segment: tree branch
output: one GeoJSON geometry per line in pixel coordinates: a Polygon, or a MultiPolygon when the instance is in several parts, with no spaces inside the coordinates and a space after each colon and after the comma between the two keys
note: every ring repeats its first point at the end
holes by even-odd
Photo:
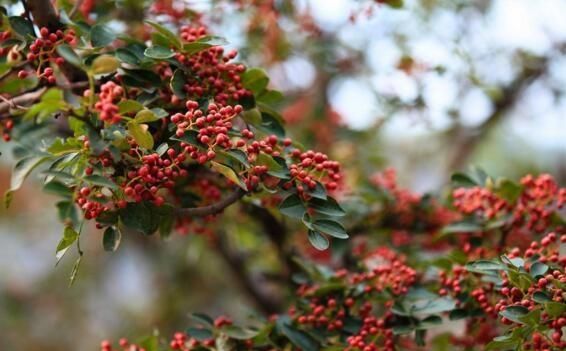
{"type": "Polygon", "coordinates": [[[459,126],[452,130],[453,139],[458,142],[452,155],[448,163],[448,170],[451,172],[462,168],[467,162],[473,153],[477,145],[489,132],[493,128],[501,121],[514,106],[524,90],[532,81],[543,75],[546,71],[546,63],[543,59],[536,67],[532,68],[527,67],[513,82],[503,89],[501,97],[495,101],[492,114],[480,125],[470,130],[459,126]]]}
{"type": "Polygon", "coordinates": [[[23,94],[7,100],[7,101],[0,102],[0,113],[9,112],[10,108],[22,105],[25,106],[33,103],[40,99],[41,95],[48,89],[44,87],[37,90],[23,94]]]}
{"type": "Polygon", "coordinates": [[[242,289],[249,295],[256,305],[264,314],[269,315],[276,313],[281,312],[282,306],[280,299],[265,289],[265,284],[259,280],[247,271],[244,258],[241,253],[237,253],[230,248],[226,236],[223,232],[219,232],[217,235],[216,247],[219,254],[225,261],[236,277],[236,281],[240,284],[242,289]]]}
{"type": "Polygon", "coordinates": [[[242,189],[238,187],[237,189],[227,196],[218,202],[211,205],[199,207],[189,208],[180,208],[176,209],[177,216],[188,216],[192,217],[213,215],[222,212],[224,209],[233,204],[243,197],[247,192],[242,189]]]}
{"type": "Polygon", "coordinates": [[[78,11],[82,5],[83,1],[84,0],[76,0],[74,5],[73,7],[69,13],[69,18],[75,17],[74,16],[78,11]]]}
{"type": "Polygon", "coordinates": [[[287,280],[291,281],[291,275],[299,270],[292,258],[292,254],[287,249],[285,243],[287,236],[287,227],[282,223],[265,208],[252,204],[248,205],[248,212],[252,217],[258,221],[262,228],[264,233],[269,239],[273,245],[277,253],[279,260],[284,268],[285,270],[284,274],[287,280]]]}

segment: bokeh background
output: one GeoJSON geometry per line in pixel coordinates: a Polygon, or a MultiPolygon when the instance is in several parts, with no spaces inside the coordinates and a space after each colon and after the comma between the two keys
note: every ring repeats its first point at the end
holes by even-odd
{"type": "MultiPolygon", "coordinates": [[[[291,134],[306,145],[324,150],[343,163],[351,189],[361,179],[385,167],[396,167],[402,184],[419,192],[442,193],[453,171],[477,164],[493,175],[517,178],[526,173],[551,172],[562,185],[566,183],[566,20],[566,0],[474,0],[407,0],[400,10],[371,1],[337,0],[253,1],[257,5],[240,7],[237,1],[185,1],[189,7],[205,11],[213,32],[227,38],[231,47],[240,49],[239,61],[265,68],[272,78],[271,85],[287,95],[281,107],[291,134]]],[[[62,232],[53,204],[55,197],[42,193],[40,185],[31,178],[16,195],[11,209],[0,211],[0,350],[94,350],[101,339],[150,333],[157,327],[164,335],[186,326],[189,312],[224,313],[243,320],[254,308],[229,268],[203,235],[174,235],[167,241],[143,238],[137,234],[126,235],[118,253],[105,253],[101,246],[101,234],[90,228],[83,238],[84,257],[76,284],[68,288],[68,278],[75,260],[69,255],[55,268],[54,249],[62,232]]],[[[270,266],[270,252],[250,249],[261,244],[251,230],[240,229],[236,244],[248,249],[258,266],[270,266]]],[[[97,6],[117,7],[121,13],[139,13],[130,9],[151,8],[152,1],[97,1],[97,6]]],[[[0,191],[8,188],[11,166],[10,145],[1,144],[0,191]]],[[[118,31],[131,29],[127,17],[110,23],[118,31]]],[[[229,211],[222,222],[228,228],[240,219],[229,211]]],[[[5,1],[16,14],[20,4],[5,1]]]]}

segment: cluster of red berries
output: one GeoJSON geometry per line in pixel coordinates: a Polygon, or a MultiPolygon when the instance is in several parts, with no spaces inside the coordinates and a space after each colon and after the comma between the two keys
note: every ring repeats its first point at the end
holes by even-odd
{"type": "Polygon", "coordinates": [[[388,168],[383,171],[372,175],[370,181],[376,188],[387,193],[384,213],[385,213],[388,226],[399,229],[393,232],[393,239],[400,245],[407,243],[410,238],[407,231],[413,231],[416,226],[419,230],[430,234],[434,234],[442,227],[454,220],[456,214],[432,199],[427,203],[427,211],[423,210],[421,204],[423,200],[423,196],[410,190],[400,187],[398,183],[395,169],[388,168]]]}
{"type": "Polygon", "coordinates": [[[350,275],[349,279],[351,284],[364,284],[364,292],[369,293],[374,291],[379,293],[387,289],[392,291],[395,295],[401,295],[407,293],[408,289],[417,281],[417,275],[416,270],[406,264],[406,258],[402,255],[400,255],[386,247],[377,247],[364,256],[363,260],[368,272],[354,273],[350,275]]]}
{"type": "MultiPolygon", "coordinates": [[[[136,202],[147,201],[151,201],[157,206],[163,205],[165,201],[164,197],[159,194],[160,189],[171,189],[175,184],[174,180],[180,177],[187,177],[188,173],[187,170],[181,168],[183,162],[187,159],[185,148],[180,152],[174,151],[176,150],[170,147],[162,157],[157,153],[141,156],[141,164],[127,171],[126,176],[126,182],[123,186],[123,190],[126,197],[136,202]]],[[[129,155],[136,156],[136,149],[131,149],[129,155]]]]}
{"type": "Polygon", "coordinates": [[[243,109],[240,105],[220,107],[213,103],[209,104],[206,114],[200,109],[197,102],[190,100],[186,102],[186,107],[188,111],[184,114],[178,113],[171,116],[171,120],[176,126],[176,136],[180,138],[184,136],[187,131],[192,130],[198,131],[197,140],[201,143],[207,146],[207,150],[201,153],[197,150],[191,153],[191,157],[196,160],[201,164],[213,159],[216,155],[213,149],[217,146],[224,149],[228,149],[232,147],[232,142],[228,134],[232,127],[232,121],[243,109]]]}
{"type": "Polygon", "coordinates": [[[340,170],[340,164],[336,161],[329,160],[328,156],[322,153],[309,150],[302,153],[298,148],[291,151],[291,157],[294,162],[289,168],[292,180],[284,186],[295,185],[300,196],[307,198],[309,189],[311,191],[315,189],[317,185],[317,181],[321,183],[328,191],[333,191],[337,189],[342,177],[340,170]]]}
{"type": "MultiPolygon", "coordinates": [[[[170,350],[186,351],[201,350],[205,347],[215,347],[217,342],[213,339],[198,340],[194,338],[187,336],[187,334],[180,332],[175,332],[169,343],[170,350]]],[[[114,348],[109,340],[105,340],[101,342],[100,349],[102,351],[145,351],[145,349],[133,343],[130,343],[126,338],[119,339],[118,348],[114,348]]],[[[214,320],[214,328],[220,328],[232,325],[232,321],[228,318],[224,316],[220,316],[214,320]]],[[[244,342],[245,344],[249,344],[249,342],[244,342]]]]}
{"type": "MultiPolygon", "coordinates": [[[[0,47],[0,56],[7,56],[8,61],[10,62],[17,61],[21,59],[21,56],[19,52],[15,49],[17,47],[13,46],[7,45],[2,45],[2,47],[0,47]]],[[[12,35],[10,31],[0,31],[0,43],[4,44],[4,42],[11,38],[12,35]]]]}
{"type": "Polygon", "coordinates": [[[521,180],[522,189],[516,200],[512,202],[504,199],[493,190],[477,186],[469,188],[459,188],[454,190],[453,195],[455,208],[464,215],[472,215],[485,220],[494,220],[499,219],[508,221],[504,229],[516,238],[522,237],[528,240],[532,240],[532,233],[541,233],[551,225],[553,214],[560,210],[566,202],[566,188],[560,188],[552,177],[546,173],[537,177],[527,176],[521,180]]]}
{"type": "Polygon", "coordinates": [[[75,196],[75,200],[78,206],[83,210],[85,219],[92,219],[96,218],[103,212],[109,210],[109,207],[103,203],[106,198],[105,194],[103,194],[101,187],[92,187],[84,186],[77,189],[75,196]]]}
{"type": "Polygon", "coordinates": [[[348,346],[344,350],[359,350],[366,351],[395,350],[395,338],[389,322],[394,318],[391,308],[393,304],[392,300],[384,302],[378,317],[371,315],[379,308],[366,297],[373,292],[379,293],[387,290],[398,296],[407,293],[409,287],[416,283],[416,271],[406,265],[404,257],[385,247],[380,247],[364,255],[363,260],[366,270],[362,272],[351,272],[345,269],[336,270],[335,277],[342,281],[355,292],[362,288],[363,294],[354,293],[345,295],[330,292],[325,296],[320,296],[317,285],[303,285],[297,290],[297,295],[308,299],[308,304],[303,304],[290,308],[289,313],[298,324],[304,328],[323,328],[329,331],[340,332],[344,327],[346,316],[355,316],[362,321],[361,327],[357,333],[347,338],[348,346]]]}
{"type": "MultiPolygon", "coordinates": [[[[534,294],[543,294],[547,300],[562,304],[566,302],[566,266],[566,256],[560,254],[560,246],[566,244],[566,234],[562,234],[559,239],[557,234],[553,232],[548,234],[540,241],[533,241],[528,249],[522,254],[517,248],[508,255],[510,259],[523,257],[525,261],[536,257],[538,262],[549,264],[547,271],[537,276],[534,283],[525,290],[515,286],[511,286],[509,279],[505,279],[500,293],[503,297],[495,305],[496,311],[502,311],[511,306],[521,306],[531,311],[542,306],[534,294]]],[[[540,316],[539,324],[548,326],[552,332],[544,333],[534,333],[526,349],[533,350],[545,350],[553,349],[562,350],[566,348],[566,340],[563,340],[563,329],[566,325],[566,315],[563,313],[557,316],[550,315],[547,311],[543,310],[540,316]]],[[[512,325],[516,323],[502,316],[501,323],[512,325]]],[[[526,267],[528,271],[532,270],[534,263],[526,267]]]]}
{"type": "MultiPolygon", "coordinates": [[[[115,124],[120,122],[122,118],[120,114],[118,113],[119,109],[117,103],[122,99],[124,95],[124,91],[122,87],[111,81],[109,81],[101,85],[101,90],[99,94],[99,100],[95,104],[94,108],[99,112],[99,116],[101,120],[108,123],[115,124]]],[[[87,96],[93,92],[91,92],[87,90],[85,93],[87,96]]]]}
{"type": "MultiPolygon", "coordinates": [[[[198,99],[206,96],[211,97],[222,107],[246,97],[251,97],[252,93],[243,87],[240,76],[246,69],[244,65],[230,63],[228,62],[236,57],[237,51],[233,50],[225,54],[224,49],[220,46],[214,46],[199,52],[186,55],[179,53],[175,57],[190,70],[195,73],[187,79],[183,87],[184,91],[191,97],[198,99]]],[[[206,28],[202,26],[198,27],[184,26],[181,29],[181,37],[184,41],[191,42],[204,38],[207,34],[206,28]]]]}
{"type": "Polygon", "coordinates": [[[0,126],[2,130],[2,137],[4,141],[8,142],[12,139],[10,134],[14,126],[14,123],[12,119],[6,119],[1,121],[0,126]]]}
{"type": "MultiPolygon", "coordinates": [[[[45,26],[40,29],[40,38],[37,38],[29,47],[29,51],[26,58],[30,63],[39,60],[36,73],[37,77],[46,81],[50,84],[55,84],[55,78],[53,68],[49,67],[49,62],[53,62],[57,65],[62,65],[64,62],[64,58],[59,56],[56,51],[56,47],[64,42],[74,46],[77,42],[76,35],[74,29],[62,30],[58,30],[54,32],[50,32],[45,26]]],[[[29,72],[25,70],[18,71],[18,76],[21,80],[28,76],[29,72]]]]}

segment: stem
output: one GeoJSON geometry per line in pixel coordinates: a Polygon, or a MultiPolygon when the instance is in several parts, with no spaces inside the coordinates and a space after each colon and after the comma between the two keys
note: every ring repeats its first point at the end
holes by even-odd
{"type": "Polygon", "coordinates": [[[187,216],[192,217],[213,215],[222,212],[224,209],[233,204],[243,197],[247,192],[242,189],[238,187],[237,189],[223,199],[218,202],[211,205],[199,207],[191,208],[178,208],[176,211],[177,216],[187,216]]]}
{"type": "Polygon", "coordinates": [[[242,254],[232,250],[228,244],[226,235],[220,231],[217,235],[216,249],[220,255],[225,261],[236,277],[237,282],[240,284],[242,289],[247,293],[257,306],[264,314],[269,315],[276,313],[281,312],[282,306],[280,299],[264,289],[264,283],[255,278],[247,271],[244,258],[242,254]]]}
{"type": "Polygon", "coordinates": [[[92,110],[94,106],[95,85],[93,75],[89,73],[87,76],[88,76],[89,90],[90,91],[89,98],[89,109],[92,110]]]}

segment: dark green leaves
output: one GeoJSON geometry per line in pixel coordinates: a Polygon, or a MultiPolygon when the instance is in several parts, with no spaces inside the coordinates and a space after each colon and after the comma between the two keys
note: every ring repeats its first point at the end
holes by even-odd
{"type": "Polygon", "coordinates": [[[251,68],[246,71],[242,76],[242,83],[245,88],[257,94],[261,93],[267,86],[269,82],[269,79],[267,75],[264,70],[257,68],[251,68]]]}
{"type": "Polygon", "coordinates": [[[276,326],[280,333],[285,336],[290,340],[292,344],[304,351],[318,351],[319,349],[318,343],[308,334],[302,331],[297,329],[293,326],[289,322],[288,318],[279,318],[277,321],[276,326]]]}
{"type": "Polygon", "coordinates": [[[308,238],[310,243],[318,250],[322,251],[326,250],[329,246],[329,240],[324,235],[317,231],[313,230],[309,230],[308,233],[308,238]]]}
{"type": "Polygon", "coordinates": [[[120,209],[119,213],[122,223],[129,228],[139,231],[146,235],[150,235],[157,231],[160,221],[160,217],[151,203],[147,202],[141,202],[139,203],[128,203],[125,208],[120,209]]]}
{"type": "Polygon", "coordinates": [[[279,209],[281,213],[289,217],[298,219],[302,219],[306,211],[306,209],[302,201],[298,195],[293,194],[285,198],[279,206],[279,209]]]}
{"type": "Polygon", "coordinates": [[[73,65],[79,67],[81,67],[83,64],[81,59],[73,49],[72,47],[66,44],[60,44],[62,45],[58,45],[56,49],[58,54],[65,59],[66,62],[68,62],[73,65]]]}
{"type": "Polygon", "coordinates": [[[505,268],[505,266],[499,262],[495,261],[485,260],[479,260],[468,263],[465,267],[468,271],[477,273],[488,274],[492,274],[493,272],[497,272],[505,268]]]}
{"type": "Polygon", "coordinates": [[[90,176],[86,176],[83,178],[87,183],[100,186],[107,187],[111,189],[118,189],[118,187],[114,182],[107,178],[103,176],[97,175],[88,175],[90,176]]]}
{"type": "Polygon", "coordinates": [[[531,276],[535,278],[543,275],[548,271],[549,267],[545,264],[541,262],[536,262],[532,264],[530,268],[530,272],[531,276]]]}
{"type": "Polygon", "coordinates": [[[93,47],[104,47],[110,44],[116,39],[116,35],[106,26],[101,24],[96,24],[91,28],[90,33],[90,37],[91,43],[93,47]]]}
{"type": "Polygon", "coordinates": [[[481,231],[483,229],[481,225],[470,220],[465,220],[459,222],[453,223],[446,226],[442,229],[442,234],[461,233],[471,233],[481,231]]]}
{"type": "Polygon", "coordinates": [[[165,39],[168,44],[172,46],[177,48],[181,48],[182,44],[180,40],[178,35],[175,34],[160,24],[152,21],[144,21],[151,26],[165,39]]]}
{"type": "Polygon", "coordinates": [[[121,239],[121,233],[119,229],[114,227],[109,227],[104,231],[103,238],[103,246],[104,250],[112,252],[115,251],[118,247],[120,243],[121,239]]]}
{"type": "Polygon", "coordinates": [[[520,306],[507,306],[503,311],[499,312],[500,315],[510,320],[511,321],[522,324],[525,323],[520,318],[526,316],[529,312],[529,311],[526,307],[520,306]]]}
{"type": "Polygon", "coordinates": [[[25,18],[21,16],[12,16],[8,18],[10,25],[14,32],[23,38],[27,40],[31,37],[35,37],[34,29],[33,28],[33,24],[25,18]]]}
{"type": "Polygon", "coordinates": [[[15,165],[13,169],[10,183],[10,187],[5,196],[5,204],[8,208],[12,197],[12,193],[20,188],[27,176],[31,173],[33,169],[40,165],[42,163],[50,159],[50,156],[28,156],[18,161],[15,165]]]}
{"type": "Polygon", "coordinates": [[[326,200],[318,198],[314,198],[309,201],[309,207],[317,213],[333,217],[340,217],[346,214],[344,210],[340,206],[335,199],[328,196],[326,200]]]}
{"type": "Polygon", "coordinates": [[[186,98],[186,93],[184,89],[184,85],[185,85],[187,79],[184,73],[181,69],[177,69],[174,73],[171,79],[170,86],[171,89],[176,96],[182,99],[186,98]]]}
{"type": "Polygon", "coordinates": [[[148,48],[144,51],[144,55],[149,58],[161,60],[170,58],[174,56],[175,54],[172,50],[161,46],[153,46],[148,48]]]}
{"type": "Polygon", "coordinates": [[[349,237],[344,228],[340,223],[330,220],[323,219],[321,220],[317,220],[312,224],[313,228],[321,232],[340,239],[346,239],[349,237]]]}

